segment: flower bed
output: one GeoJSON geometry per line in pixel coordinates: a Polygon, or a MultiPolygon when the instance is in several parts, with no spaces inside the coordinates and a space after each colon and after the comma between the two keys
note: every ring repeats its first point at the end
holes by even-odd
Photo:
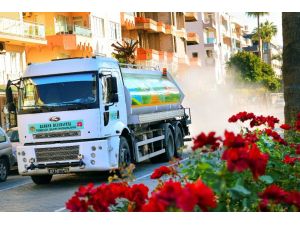
{"type": "Polygon", "coordinates": [[[239,135],[226,130],[223,137],[217,137],[214,132],[200,134],[194,138],[193,152],[188,163],[184,165],[179,165],[178,161],[170,166],[163,166],[155,170],[150,179],[158,179],[158,185],[150,194],[148,187],[142,184],[129,185],[127,181],[105,184],[95,187],[91,184],[80,188],[66,204],[66,208],[72,211],[142,211],[146,212],[185,211],[300,211],[300,141],[299,137],[300,127],[300,112],[294,124],[281,124],[279,128],[275,128],[280,121],[272,116],[257,116],[252,113],[242,112],[232,116],[228,121],[233,123],[242,122],[242,126],[239,135]],[[288,130],[295,134],[288,143],[275,129],[288,130]],[[249,122],[249,126],[244,125],[249,122]]]}

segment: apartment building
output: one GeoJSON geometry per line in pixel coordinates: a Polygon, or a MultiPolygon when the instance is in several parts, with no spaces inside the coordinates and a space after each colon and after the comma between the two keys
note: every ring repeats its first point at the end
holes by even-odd
{"type": "Polygon", "coordinates": [[[43,62],[55,59],[74,57],[89,57],[93,55],[102,55],[111,56],[112,51],[111,44],[121,39],[120,17],[119,13],[101,13],[79,12],[41,12],[43,13],[35,12],[30,13],[26,13],[26,20],[29,21],[41,23],[45,25],[46,29],[46,33],[47,45],[27,48],[27,62],[43,62]]]}
{"type": "Polygon", "coordinates": [[[5,127],[11,115],[5,114],[3,112],[3,108],[5,104],[5,89],[7,81],[17,79],[20,77],[26,66],[26,48],[37,46],[46,46],[47,42],[45,35],[45,26],[41,24],[37,23],[29,22],[25,21],[23,13],[13,12],[2,12],[0,15],[0,116],[0,126],[5,127]]]}
{"type": "Polygon", "coordinates": [[[226,72],[226,63],[230,58],[232,54],[242,50],[247,44],[246,40],[243,36],[244,32],[243,26],[231,16],[227,13],[205,12],[198,12],[198,21],[188,22],[186,26],[188,32],[195,32],[199,37],[200,43],[198,44],[187,47],[187,53],[191,61],[196,62],[200,60],[202,63],[201,69],[198,69],[200,73],[210,74],[215,82],[215,84],[221,84],[224,80],[226,72]]]}
{"type": "Polygon", "coordinates": [[[187,55],[187,45],[198,44],[199,40],[198,36],[194,33],[188,33],[186,30],[186,21],[197,21],[197,13],[171,12],[125,12],[121,14],[121,18],[122,34],[123,40],[138,40],[139,42],[136,54],[137,63],[143,65],[156,67],[159,66],[160,68],[165,67],[176,75],[181,66],[189,65],[189,59],[187,55]]]}

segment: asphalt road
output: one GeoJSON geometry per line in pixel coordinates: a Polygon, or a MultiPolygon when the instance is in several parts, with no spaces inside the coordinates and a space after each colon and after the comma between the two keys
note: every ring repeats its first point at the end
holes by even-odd
{"type": "MultiPolygon", "coordinates": [[[[9,176],[6,182],[0,183],[0,204],[1,206],[0,211],[5,212],[60,212],[67,211],[65,208],[65,203],[74,193],[80,185],[85,185],[92,182],[96,185],[107,182],[108,173],[101,172],[103,173],[83,174],[79,174],[57,175],[53,176],[51,183],[47,185],[36,185],[32,182],[30,177],[25,177],[19,176],[16,171],[15,173],[9,176]]],[[[132,183],[143,183],[148,186],[150,190],[156,186],[157,182],[156,180],[151,180],[150,177],[154,169],[162,165],[168,165],[168,163],[160,163],[152,164],[149,162],[145,162],[136,165],[136,169],[134,171],[135,181],[132,183]]],[[[185,153],[182,162],[187,161],[188,157],[188,153],[185,153]]]]}

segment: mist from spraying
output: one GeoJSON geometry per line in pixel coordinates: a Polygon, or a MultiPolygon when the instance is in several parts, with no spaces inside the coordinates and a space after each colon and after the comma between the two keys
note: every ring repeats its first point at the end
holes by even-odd
{"type": "Polygon", "coordinates": [[[237,132],[241,129],[237,124],[228,123],[228,118],[232,115],[242,111],[252,112],[257,115],[272,115],[277,116],[283,123],[283,107],[275,107],[269,104],[265,101],[264,94],[256,93],[257,88],[250,87],[243,88],[243,91],[237,92],[234,84],[227,83],[219,85],[217,84],[213,68],[207,67],[203,68],[192,66],[178,73],[176,79],[183,91],[185,95],[183,103],[183,107],[190,107],[191,109],[192,124],[190,126],[191,137],[194,137],[201,132],[215,131],[219,135],[223,135],[225,129],[237,132]]]}

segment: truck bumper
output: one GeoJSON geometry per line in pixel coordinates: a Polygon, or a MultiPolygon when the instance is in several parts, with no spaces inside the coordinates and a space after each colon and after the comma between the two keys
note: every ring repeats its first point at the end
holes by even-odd
{"type": "Polygon", "coordinates": [[[73,173],[93,171],[106,171],[118,167],[118,152],[115,147],[119,145],[119,138],[112,138],[114,143],[113,146],[110,144],[112,140],[109,139],[93,141],[78,142],[41,145],[25,146],[18,146],[17,150],[18,170],[21,175],[33,175],[52,174],[54,170],[52,169],[59,169],[63,173],[73,173]]]}

